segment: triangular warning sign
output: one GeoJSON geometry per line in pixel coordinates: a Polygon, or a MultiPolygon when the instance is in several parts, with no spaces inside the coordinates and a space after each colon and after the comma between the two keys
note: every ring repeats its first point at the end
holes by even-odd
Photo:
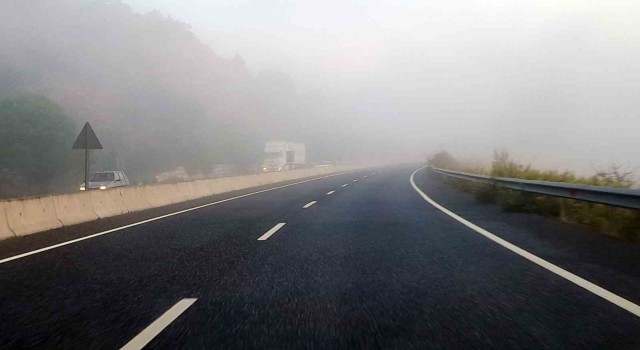
{"type": "Polygon", "coordinates": [[[84,126],[82,130],[74,143],[71,149],[101,149],[103,148],[95,133],[88,122],[84,126]]]}

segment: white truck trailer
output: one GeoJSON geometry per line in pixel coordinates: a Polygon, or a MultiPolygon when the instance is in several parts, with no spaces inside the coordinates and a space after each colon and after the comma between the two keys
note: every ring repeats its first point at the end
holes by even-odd
{"type": "Polygon", "coordinates": [[[263,172],[276,172],[306,167],[306,148],[304,144],[284,141],[270,141],[265,143],[264,158],[262,169],[263,172]]]}

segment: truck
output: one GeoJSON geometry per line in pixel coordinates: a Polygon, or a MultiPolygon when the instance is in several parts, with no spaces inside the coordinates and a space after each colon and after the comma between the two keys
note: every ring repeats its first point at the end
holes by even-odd
{"type": "Polygon", "coordinates": [[[265,143],[264,154],[264,159],[262,167],[262,172],[277,172],[302,168],[306,167],[306,146],[301,143],[282,141],[269,141],[265,143]]]}

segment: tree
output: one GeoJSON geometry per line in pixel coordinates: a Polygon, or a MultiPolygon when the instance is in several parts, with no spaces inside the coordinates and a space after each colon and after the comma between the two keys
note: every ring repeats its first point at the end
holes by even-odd
{"type": "Polygon", "coordinates": [[[44,97],[32,95],[24,95],[14,98],[10,98],[0,101],[0,166],[0,170],[4,175],[3,180],[13,183],[14,189],[3,186],[0,190],[2,196],[14,195],[17,187],[27,190],[23,195],[31,195],[44,193],[53,189],[52,187],[59,183],[64,172],[65,155],[69,153],[76,133],[74,122],[63,111],[58,105],[44,97]]]}
{"type": "Polygon", "coordinates": [[[429,157],[427,163],[431,166],[448,169],[450,170],[456,168],[458,164],[456,160],[452,155],[445,151],[439,151],[429,157]]]}
{"type": "Polygon", "coordinates": [[[619,164],[611,163],[606,170],[598,170],[595,176],[599,185],[602,186],[615,187],[626,188],[630,188],[634,185],[634,181],[632,179],[633,175],[632,171],[628,170],[626,166],[619,164]]]}

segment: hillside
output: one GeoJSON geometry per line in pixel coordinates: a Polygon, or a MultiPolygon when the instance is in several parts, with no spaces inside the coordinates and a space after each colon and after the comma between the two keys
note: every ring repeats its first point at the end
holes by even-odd
{"type": "Polygon", "coordinates": [[[206,171],[213,163],[233,163],[242,168],[250,168],[260,157],[262,140],[269,137],[290,137],[296,132],[290,121],[299,111],[291,83],[285,79],[268,79],[266,84],[262,75],[252,77],[240,56],[230,59],[220,57],[195,37],[187,25],[157,13],[138,14],[120,1],[60,0],[54,1],[0,1],[0,99],[26,94],[42,95],[58,104],[81,126],[84,121],[90,121],[106,149],[96,153],[97,166],[107,168],[124,163],[128,172],[137,181],[149,181],[160,172],[183,166],[191,172],[206,171]]]}

